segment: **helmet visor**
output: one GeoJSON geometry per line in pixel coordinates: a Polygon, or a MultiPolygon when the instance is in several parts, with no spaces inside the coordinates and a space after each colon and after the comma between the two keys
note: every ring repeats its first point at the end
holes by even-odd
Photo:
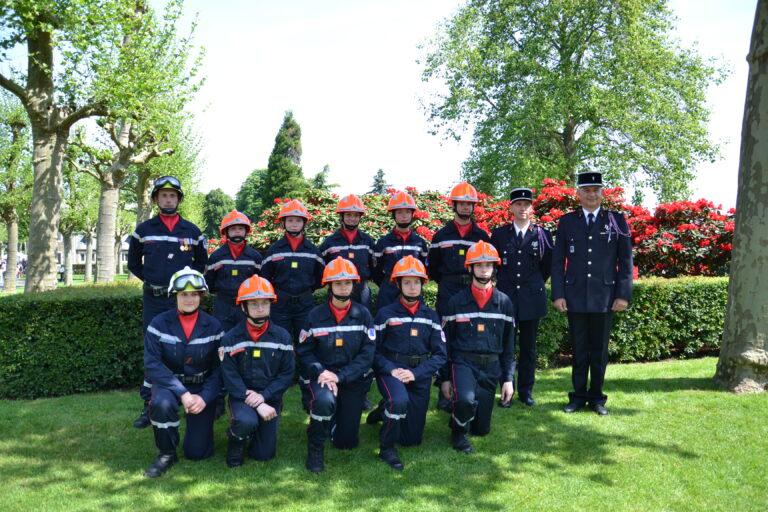
{"type": "Polygon", "coordinates": [[[202,276],[195,274],[187,274],[181,276],[174,280],[172,287],[170,291],[172,293],[187,291],[206,291],[207,287],[204,279],[202,276]]]}

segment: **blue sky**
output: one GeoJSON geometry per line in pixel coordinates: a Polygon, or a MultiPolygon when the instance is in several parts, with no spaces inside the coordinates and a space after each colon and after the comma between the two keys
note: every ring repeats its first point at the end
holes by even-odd
{"type": "MultiPolygon", "coordinates": [[[[200,184],[202,192],[218,187],[233,196],[252,169],[265,167],[285,110],[291,109],[302,128],[304,175],[311,176],[329,164],[332,182],[341,184],[337,193],[366,192],[378,167],[384,169],[389,183],[399,188],[409,185],[422,189],[445,190],[458,181],[461,164],[468,152],[468,143],[458,144],[429,134],[427,120],[419,104],[425,85],[421,82],[418,43],[434,33],[436,25],[463,3],[458,0],[330,0],[323,2],[291,0],[282,1],[188,0],[187,10],[200,13],[196,42],[207,49],[203,71],[208,81],[192,107],[203,142],[205,165],[200,184]]],[[[707,92],[713,112],[710,133],[722,144],[723,160],[699,167],[693,198],[705,197],[728,207],[735,205],[740,133],[747,74],[746,57],[755,9],[755,0],[675,0],[670,3],[679,20],[678,35],[685,45],[696,43],[702,55],[718,57],[731,68],[731,76],[722,84],[707,92]]]]}

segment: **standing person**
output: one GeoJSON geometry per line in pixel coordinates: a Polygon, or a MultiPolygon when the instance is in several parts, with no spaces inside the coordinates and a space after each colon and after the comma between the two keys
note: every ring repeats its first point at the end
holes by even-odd
{"type": "MultiPolygon", "coordinates": [[[[547,296],[544,284],[549,277],[551,268],[553,242],[550,232],[544,228],[531,223],[533,193],[530,188],[515,188],[510,193],[510,204],[509,208],[514,220],[511,224],[499,227],[494,230],[491,237],[491,244],[500,251],[501,263],[498,271],[497,288],[510,297],[513,304],[518,335],[519,353],[517,368],[517,384],[516,388],[520,402],[533,408],[536,404],[532,394],[535,380],[536,360],[536,339],[540,318],[547,314],[547,296]]],[[[509,407],[512,401],[505,403],[499,402],[500,407],[509,407]]]]}
{"type": "Polygon", "coordinates": [[[374,242],[370,235],[359,229],[360,220],[365,213],[365,209],[361,200],[353,194],[340,198],[336,211],[340,216],[341,227],[323,240],[319,248],[326,265],[339,255],[351,261],[357,269],[360,276],[360,282],[356,284],[351,298],[371,310],[370,291],[367,282],[370,277],[374,251],[374,242]]]}
{"type": "Polygon", "coordinates": [[[375,318],[377,341],[374,363],[377,384],[383,398],[383,405],[370,413],[366,421],[370,424],[383,420],[380,435],[380,448],[379,457],[395,470],[403,470],[403,464],[398,455],[395,442],[405,446],[421,445],[429,401],[432,377],[446,362],[445,338],[437,313],[422,302],[422,289],[427,280],[426,268],[419,260],[409,255],[399,261],[394,267],[391,278],[399,290],[399,300],[380,309],[375,318]]]}
{"type": "Polygon", "coordinates": [[[311,398],[309,405],[310,424],[307,430],[308,442],[308,453],[306,468],[312,472],[321,472],[324,468],[324,441],[330,436],[334,447],[341,449],[351,449],[359,444],[359,427],[364,398],[370,386],[370,377],[375,347],[376,334],[372,317],[368,309],[350,299],[354,285],[360,279],[355,266],[348,260],[338,257],[325,267],[321,284],[329,284],[329,301],[314,308],[309,314],[302,332],[297,350],[302,374],[308,381],[311,398]]]}
{"type": "Polygon", "coordinates": [[[408,255],[414,256],[424,261],[428,253],[426,241],[413,231],[411,227],[417,207],[412,197],[406,192],[398,191],[389,200],[387,210],[392,216],[395,222],[395,228],[390,232],[377,240],[374,250],[374,262],[373,279],[379,287],[379,293],[377,299],[377,310],[391,303],[396,301],[399,292],[397,288],[387,280],[394,266],[400,259],[408,255]]]}
{"type": "Polygon", "coordinates": [[[216,298],[213,315],[220,321],[225,332],[246,320],[242,309],[236,305],[236,299],[240,285],[251,276],[258,274],[261,267],[262,255],[255,249],[247,245],[246,237],[252,230],[251,220],[243,213],[233,210],[222,219],[220,227],[220,235],[226,239],[226,243],[217,249],[210,255],[206,269],[205,276],[210,292],[216,294],[216,298]]]}
{"type": "Polygon", "coordinates": [[[171,277],[168,292],[177,307],[159,314],[151,322],[146,332],[144,354],[145,372],[152,382],[149,411],[158,453],[157,457],[145,472],[145,476],[154,478],[163,475],[177,460],[177,448],[179,441],[179,406],[183,404],[186,415],[186,427],[183,445],[184,455],[191,460],[199,460],[212,456],[214,449],[213,428],[215,408],[211,404],[218,397],[221,387],[221,375],[217,353],[223,333],[219,321],[199,309],[202,298],[207,289],[203,274],[186,266],[171,277]]]}
{"type": "MultiPolygon", "coordinates": [[[[175,302],[168,294],[167,284],[172,275],[186,266],[203,273],[207,260],[207,250],[205,238],[198,227],[180,216],[177,210],[184,197],[181,185],[178,179],[172,176],[162,176],[155,181],[151,194],[152,201],[159,207],[159,214],[137,226],[130,239],[127,265],[130,272],[143,281],[143,330],[146,331],[152,319],[158,314],[175,308],[175,302]]],[[[139,416],[134,422],[135,428],[146,428],[149,424],[148,409],[151,381],[146,378],[140,388],[140,395],[144,402],[144,406],[139,416]]]]}
{"type": "Polygon", "coordinates": [[[488,234],[473,221],[474,208],[478,201],[478,195],[476,189],[464,181],[453,188],[448,200],[454,211],[454,220],[441,228],[434,236],[431,242],[427,261],[428,277],[438,283],[438,291],[435,309],[439,315],[443,315],[448,302],[455,293],[469,286],[471,277],[464,264],[467,250],[476,242],[482,240],[486,242],[490,241],[488,234]]]}
{"type": "Polygon", "coordinates": [[[449,302],[443,319],[449,359],[447,367],[448,378],[441,384],[442,392],[453,399],[453,412],[450,422],[452,447],[459,452],[471,453],[473,449],[466,434],[484,436],[490,432],[495,390],[501,381],[501,399],[503,403],[511,401],[514,392],[513,383],[515,368],[515,342],[514,309],[510,299],[492,285],[491,280],[500,261],[496,248],[481,240],[469,248],[465,263],[472,276],[472,284],[453,296],[449,302]]]}
{"type": "Polygon", "coordinates": [[[236,467],[243,464],[246,443],[251,439],[249,454],[255,460],[270,460],[276,456],[277,434],[280,414],[282,410],[282,396],[291,384],[295,367],[292,341],[288,332],[270,321],[270,305],[278,299],[270,282],[258,276],[252,276],[240,285],[236,300],[246,318],[225,334],[219,350],[224,384],[229,394],[231,421],[228,433],[229,438],[226,462],[229,467],[236,467]]]}
{"type": "Polygon", "coordinates": [[[568,313],[569,332],[573,348],[572,382],[574,391],[569,394],[569,401],[563,412],[574,413],[588,403],[594,412],[602,416],[609,414],[605,404],[608,398],[603,392],[604,377],[608,359],[608,342],[614,312],[626,310],[631,299],[633,262],[630,233],[625,217],[621,213],[602,209],[602,176],[600,172],[583,172],[577,176],[578,196],[582,208],[562,216],[558,224],[552,267],[552,300],[557,311],[568,313]]]}

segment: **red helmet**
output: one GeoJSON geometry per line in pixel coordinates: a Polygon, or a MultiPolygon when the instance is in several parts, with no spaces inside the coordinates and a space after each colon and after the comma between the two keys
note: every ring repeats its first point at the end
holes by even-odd
{"type": "Polygon", "coordinates": [[[333,281],[350,280],[360,281],[360,277],[356,268],[353,263],[339,256],[327,264],[324,270],[321,284],[325,285],[325,284],[333,281]]]}
{"type": "Polygon", "coordinates": [[[305,206],[299,200],[290,200],[284,203],[281,207],[277,218],[279,220],[289,216],[293,216],[298,217],[305,219],[305,221],[309,221],[309,215],[307,210],[305,206]]]}
{"type": "Polygon", "coordinates": [[[226,230],[230,227],[236,225],[241,225],[245,226],[247,230],[246,233],[250,233],[252,228],[251,222],[246,215],[236,210],[233,210],[222,219],[220,227],[220,232],[221,236],[227,236],[226,230]]]}
{"type": "Polygon", "coordinates": [[[418,209],[414,200],[411,195],[405,192],[401,191],[397,191],[389,200],[387,208],[387,212],[391,212],[398,209],[410,209],[415,211],[418,209]]]}
{"type": "Polygon", "coordinates": [[[350,194],[342,198],[341,198],[337,206],[336,212],[342,214],[347,212],[354,213],[360,213],[361,215],[365,214],[365,209],[363,204],[361,200],[355,194],[350,194]]]}
{"type": "Polygon", "coordinates": [[[238,290],[238,294],[236,300],[236,305],[249,300],[268,299],[273,302],[277,302],[277,296],[271,283],[266,279],[257,275],[254,275],[242,282],[238,290]]]}
{"type": "Polygon", "coordinates": [[[449,199],[451,204],[456,201],[462,201],[476,203],[478,202],[478,194],[475,188],[467,182],[461,182],[452,189],[449,199]]]}
{"type": "Polygon", "coordinates": [[[473,264],[484,262],[492,262],[498,264],[502,263],[498,253],[494,246],[481,240],[472,245],[467,252],[465,262],[465,267],[468,267],[473,264]]]}
{"type": "Polygon", "coordinates": [[[408,255],[401,259],[394,265],[390,280],[394,282],[397,278],[404,277],[418,277],[425,283],[428,279],[425,267],[423,263],[412,255],[408,255]]]}

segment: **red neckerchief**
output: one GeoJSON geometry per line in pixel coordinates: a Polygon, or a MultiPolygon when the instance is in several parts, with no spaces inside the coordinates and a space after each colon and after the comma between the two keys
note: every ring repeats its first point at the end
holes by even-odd
{"type": "Polygon", "coordinates": [[[350,310],[351,308],[352,301],[350,300],[346,307],[342,308],[337,308],[330,300],[329,303],[331,311],[335,318],[337,324],[340,324],[350,310]]]}
{"type": "Polygon", "coordinates": [[[295,238],[287,235],[285,237],[291,247],[292,251],[296,252],[296,249],[300,246],[304,239],[304,235],[295,238]]]}
{"type": "Polygon", "coordinates": [[[401,305],[413,316],[415,315],[419,307],[419,301],[417,301],[411,306],[410,306],[404,301],[402,297],[401,296],[400,301],[401,305]]]}
{"type": "Polygon", "coordinates": [[[227,244],[233,259],[237,260],[244,250],[245,246],[245,242],[243,242],[236,244],[228,240],[227,244]]]}
{"type": "Polygon", "coordinates": [[[269,324],[268,320],[260,327],[255,326],[246,320],[247,331],[251,338],[254,342],[258,341],[260,337],[264,334],[268,328],[269,324]]]}
{"type": "Polygon", "coordinates": [[[184,315],[177,311],[177,315],[186,336],[188,341],[189,340],[199,316],[199,309],[193,313],[188,315],[184,315]]]}
{"type": "Polygon", "coordinates": [[[345,237],[348,243],[351,244],[357,236],[358,232],[358,227],[353,230],[348,230],[344,228],[341,229],[341,234],[345,237]]]}
{"type": "Polygon", "coordinates": [[[175,227],[179,223],[180,217],[178,213],[170,216],[160,214],[159,217],[162,222],[171,233],[175,227]]]}
{"type": "Polygon", "coordinates": [[[490,299],[492,295],[493,291],[493,286],[489,286],[488,288],[484,289],[480,289],[476,287],[473,282],[471,288],[471,292],[477,303],[480,309],[482,310],[490,299]]]}
{"type": "Polygon", "coordinates": [[[403,233],[396,229],[393,230],[393,231],[395,235],[401,239],[404,245],[408,240],[411,235],[412,231],[410,228],[407,232],[403,233]]]}
{"type": "Polygon", "coordinates": [[[461,238],[465,238],[470,232],[472,228],[472,224],[471,222],[465,225],[461,225],[454,220],[453,223],[461,238]]]}

